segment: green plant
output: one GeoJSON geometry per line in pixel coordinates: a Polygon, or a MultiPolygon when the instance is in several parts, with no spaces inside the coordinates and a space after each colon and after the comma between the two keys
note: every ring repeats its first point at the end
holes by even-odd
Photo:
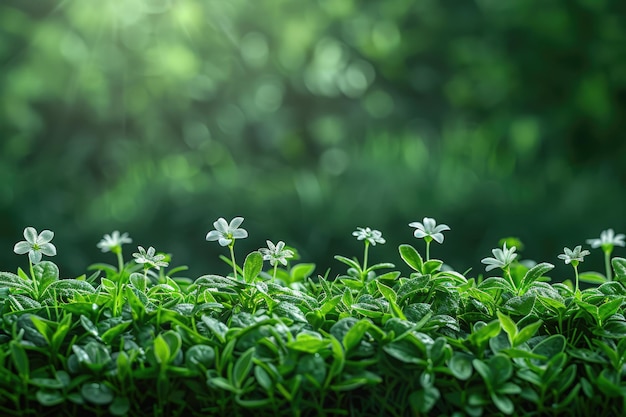
{"type": "MultiPolygon", "coordinates": [[[[93,264],[92,275],[63,280],[53,262],[28,259],[32,274],[0,272],[0,412],[8,416],[62,415],[167,416],[236,415],[283,416],[536,415],[612,415],[620,412],[626,401],[626,387],[623,376],[626,330],[626,260],[614,257],[611,262],[615,279],[584,290],[562,283],[551,283],[546,275],[554,265],[521,260],[513,247],[492,250],[494,257],[482,259],[487,271],[502,269],[503,277],[472,276],[449,269],[441,260],[425,258],[410,244],[398,245],[405,270],[387,262],[368,265],[368,246],[386,242],[379,231],[360,227],[352,234],[365,244],[363,261],[336,256],[348,269],[345,275],[311,277],[314,265],[297,262],[297,251],[285,248],[282,241],[248,254],[242,266],[235,264],[234,241],[244,237],[240,217],[234,224],[218,223],[209,237],[230,248],[231,258],[222,257],[233,269],[233,276],[205,275],[192,279],[178,275],[186,268],[169,268],[171,257],[140,246],[131,263],[123,264],[122,245],[131,242],[127,234],[106,235],[97,247],[115,254],[119,265],[93,264]],[[263,259],[270,261],[270,271],[263,271],[263,259]]],[[[586,252],[580,246],[559,256],[576,269],[586,252]]],[[[23,254],[49,243],[29,232],[26,244],[19,243],[23,254]]]]}

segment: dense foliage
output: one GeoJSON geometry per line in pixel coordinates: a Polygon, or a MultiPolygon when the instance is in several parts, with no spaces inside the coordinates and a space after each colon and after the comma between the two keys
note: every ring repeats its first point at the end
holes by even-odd
{"type": "Polygon", "coordinates": [[[378,416],[452,415],[577,416],[620,415],[626,401],[624,374],[626,355],[626,259],[611,256],[615,246],[624,246],[624,235],[608,231],[587,243],[601,249],[609,263],[603,274],[577,271],[589,251],[578,246],[558,256],[574,268],[575,279],[551,284],[548,275],[555,265],[520,259],[510,241],[482,260],[489,277],[459,273],[429,254],[438,251],[448,227],[428,218],[411,224],[415,236],[426,241],[426,257],[410,244],[401,244],[396,259],[404,264],[367,262],[386,240],[379,231],[360,227],[353,235],[365,244],[362,258],[334,257],[348,268],[345,273],[314,275],[315,265],[297,262],[298,254],[281,241],[248,254],[241,268],[236,261],[235,243],[249,235],[237,217],[229,223],[220,218],[205,238],[229,250],[230,257],[221,257],[232,269],[228,276],[208,274],[192,280],[181,276],[185,268],[169,268],[169,256],[139,246],[132,262],[125,262],[122,246],[132,242],[128,234],[107,234],[97,247],[116,256],[118,265],[94,264],[89,274],[62,280],[57,265],[41,257],[56,255],[52,232],[27,228],[14,252],[28,255],[29,271],[0,272],[0,410],[5,416],[92,415],[142,416],[378,416]],[[579,279],[599,284],[580,291],[579,279]],[[264,260],[272,267],[265,271],[264,260]]]}
{"type": "MultiPolygon", "coordinates": [[[[296,2],[289,0],[101,0],[96,8],[89,0],[2,0],[0,9],[0,248],[0,264],[13,271],[19,265],[8,255],[13,237],[28,224],[53,228],[65,250],[56,260],[63,269],[77,276],[97,254],[90,240],[101,231],[121,226],[170,253],[200,274],[203,269],[220,270],[222,265],[200,263],[199,258],[216,259],[216,249],[180,243],[196,239],[196,229],[220,214],[244,214],[260,235],[280,237],[296,245],[323,270],[332,265],[332,255],[350,246],[349,231],[354,223],[376,226],[400,242],[405,219],[417,212],[435,213],[456,227],[448,242],[449,262],[460,270],[479,266],[474,262],[506,232],[530,242],[528,257],[548,259],[557,245],[623,222],[626,142],[622,139],[626,109],[625,2],[614,0],[387,0],[383,1],[319,0],[296,2]]],[[[382,247],[380,253],[393,258],[392,247],[382,247]]]]}

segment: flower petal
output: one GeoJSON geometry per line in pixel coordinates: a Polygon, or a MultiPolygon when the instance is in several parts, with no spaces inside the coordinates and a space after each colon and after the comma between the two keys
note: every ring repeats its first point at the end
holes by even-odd
{"type": "Polygon", "coordinates": [[[244,229],[236,229],[231,232],[233,238],[237,239],[241,239],[249,237],[248,236],[248,232],[244,229]]]}
{"type": "Polygon", "coordinates": [[[432,234],[431,237],[440,244],[443,243],[444,239],[444,235],[441,233],[434,233],[436,234],[432,234]]]}
{"type": "Polygon", "coordinates": [[[238,228],[242,223],[244,220],[244,218],[242,217],[236,217],[232,219],[228,227],[231,231],[238,228]]]}
{"type": "Polygon", "coordinates": [[[40,246],[40,250],[44,255],[49,256],[55,256],[57,253],[56,247],[51,243],[46,243],[40,246]]]}
{"type": "Polygon", "coordinates": [[[420,222],[412,222],[408,224],[410,227],[414,227],[418,229],[424,230],[424,225],[420,222]]]}
{"type": "Polygon", "coordinates": [[[221,238],[220,236],[218,243],[222,246],[227,246],[231,244],[232,240],[233,239],[229,239],[222,236],[221,238]]]}
{"type": "Polygon", "coordinates": [[[223,233],[222,233],[217,230],[211,230],[206,236],[206,240],[209,241],[215,241],[219,239],[223,236],[223,233]]]}
{"type": "Polygon", "coordinates": [[[32,244],[35,244],[37,240],[37,230],[32,227],[28,227],[24,229],[24,237],[26,241],[32,244]]]}
{"type": "Polygon", "coordinates": [[[219,218],[218,220],[213,223],[213,225],[217,231],[224,233],[228,233],[228,224],[224,218],[219,218]]]}
{"type": "Polygon", "coordinates": [[[54,235],[53,231],[47,230],[43,230],[39,235],[37,239],[38,244],[44,244],[49,242],[53,239],[54,235]]]}
{"type": "Polygon", "coordinates": [[[40,251],[30,250],[28,253],[30,261],[32,264],[36,264],[40,262],[42,258],[42,255],[40,251]]]}
{"type": "Polygon", "coordinates": [[[414,232],[414,236],[417,238],[422,238],[428,235],[428,234],[423,231],[424,230],[416,229],[414,232]]]}
{"type": "Polygon", "coordinates": [[[25,254],[32,249],[32,245],[25,241],[21,241],[17,243],[16,243],[14,247],[14,251],[15,253],[20,255],[25,254]]]}

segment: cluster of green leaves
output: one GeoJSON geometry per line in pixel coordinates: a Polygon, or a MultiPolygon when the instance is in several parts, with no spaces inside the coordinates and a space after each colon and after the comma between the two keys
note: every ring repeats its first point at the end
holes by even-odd
{"type": "Polygon", "coordinates": [[[506,277],[474,277],[451,270],[440,259],[424,259],[415,247],[404,243],[398,249],[403,269],[391,263],[376,263],[366,268],[356,258],[336,257],[349,267],[344,275],[313,275],[313,264],[291,263],[274,271],[264,271],[263,256],[254,250],[241,266],[235,264],[232,276],[204,275],[194,280],[180,276],[183,267],[153,271],[133,262],[119,265],[93,264],[88,275],[61,280],[57,266],[48,260],[35,264],[30,275],[23,271],[0,273],[0,411],[5,416],[76,415],[80,413],[121,416],[292,415],[297,416],[520,415],[619,415],[626,402],[626,380],[623,375],[626,358],[626,258],[612,258],[613,280],[576,292],[570,282],[549,284],[551,264],[516,261],[507,266],[506,277]]]}

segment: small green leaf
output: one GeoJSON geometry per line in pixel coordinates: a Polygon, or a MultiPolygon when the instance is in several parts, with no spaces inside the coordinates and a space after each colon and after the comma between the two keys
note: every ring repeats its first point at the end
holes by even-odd
{"type": "Polygon", "coordinates": [[[0,287],[12,288],[29,292],[33,291],[32,290],[32,285],[30,279],[24,279],[19,276],[9,272],[0,272],[0,287]]]}
{"type": "Polygon", "coordinates": [[[617,280],[622,281],[626,281],[626,259],[618,257],[614,257],[611,262],[613,269],[615,272],[615,276],[617,280]]]}
{"type": "Polygon", "coordinates": [[[163,365],[168,363],[171,357],[171,352],[168,344],[165,340],[162,335],[158,335],[154,341],[154,352],[157,363],[163,365]]]}
{"type": "Polygon", "coordinates": [[[36,392],[36,398],[39,403],[44,406],[54,406],[63,403],[65,399],[64,394],[60,391],[54,391],[43,389],[41,389],[36,392]]]}
{"type": "Polygon", "coordinates": [[[618,312],[624,301],[622,297],[620,297],[612,300],[599,306],[598,313],[599,319],[603,322],[610,317],[618,312]]]}
{"type": "Polygon", "coordinates": [[[412,408],[417,412],[416,415],[421,415],[421,414],[430,412],[440,398],[440,394],[439,390],[435,387],[428,387],[414,392],[409,395],[409,402],[412,408]]]}
{"type": "Polygon", "coordinates": [[[500,411],[506,415],[511,415],[514,411],[514,405],[512,401],[508,397],[494,393],[491,393],[491,398],[495,405],[500,411]]]}
{"type": "Polygon", "coordinates": [[[539,320],[526,326],[520,330],[518,334],[514,338],[513,347],[518,346],[524,343],[534,336],[541,326],[542,326],[543,322],[542,320],[539,320]]]}
{"type": "Polygon", "coordinates": [[[256,348],[252,347],[245,352],[239,357],[235,363],[232,376],[231,381],[237,388],[241,388],[245,380],[252,369],[253,361],[252,361],[255,349],[256,348]]]}
{"type": "Polygon", "coordinates": [[[522,280],[521,287],[524,291],[528,289],[531,285],[546,273],[554,268],[554,265],[544,262],[536,265],[527,271],[525,275],[522,280]]]}
{"type": "Polygon", "coordinates": [[[114,399],[114,394],[112,390],[107,386],[101,383],[87,383],[81,387],[81,394],[83,398],[87,401],[97,405],[106,405],[111,403],[114,399]]]}
{"type": "Polygon", "coordinates": [[[358,262],[355,261],[345,257],[339,255],[335,255],[334,258],[339,261],[349,266],[349,267],[354,268],[359,274],[363,271],[361,271],[361,267],[358,262]]]}
{"type": "Polygon", "coordinates": [[[360,344],[363,337],[370,326],[370,322],[366,318],[355,323],[348,331],[343,338],[342,342],[344,347],[346,351],[350,351],[353,348],[360,344]]]}
{"type": "Polygon", "coordinates": [[[18,342],[14,340],[10,342],[10,346],[11,358],[18,372],[22,379],[26,380],[29,376],[29,360],[25,350],[23,346],[18,342]]]}
{"type": "Polygon", "coordinates": [[[303,281],[307,278],[312,275],[315,269],[315,264],[311,263],[301,263],[292,267],[289,273],[291,282],[299,282],[303,281]]]}
{"type": "Polygon", "coordinates": [[[599,273],[595,272],[583,272],[579,274],[579,281],[592,284],[601,284],[607,282],[607,280],[605,276],[599,273]]]}
{"type": "Polygon", "coordinates": [[[406,244],[399,245],[400,256],[409,267],[418,272],[423,273],[423,269],[424,265],[422,258],[414,247],[410,245],[406,244]]]}
{"type": "Polygon", "coordinates": [[[509,317],[498,311],[497,313],[502,329],[507,333],[510,344],[514,346],[515,337],[517,336],[518,330],[516,323],[509,317]]]}
{"type": "Polygon", "coordinates": [[[254,374],[257,381],[262,388],[267,392],[271,392],[273,389],[273,382],[270,376],[266,370],[262,367],[258,365],[254,367],[254,374]]]}
{"type": "Polygon", "coordinates": [[[244,262],[243,272],[244,280],[248,283],[252,283],[262,270],[263,266],[263,257],[261,253],[257,251],[252,251],[246,258],[244,262]]]}
{"type": "Polygon", "coordinates": [[[422,273],[425,274],[433,274],[439,270],[443,264],[443,261],[439,260],[432,259],[423,263],[423,269],[422,273]]]}
{"type": "Polygon", "coordinates": [[[379,281],[376,281],[376,284],[379,291],[383,296],[387,300],[392,303],[395,303],[397,299],[397,296],[393,289],[383,284],[379,281]]]}
{"type": "Polygon", "coordinates": [[[126,397],[116,397],[112,403],[108,407],[110,414],[116,416],[126,416],[130,409],[130,400],[126,397]]]}
{"type": "Polygon", "coordinates": [[[291,349],[312,354],[317,352],[330,346],[331,341],[327,339],[323,339],[320,337],[316,337],[311,334],[305,333],[301,333],[297,335],[296,340],[287,343],[287,347],[291,349]]]}
{"type": "Polygon", "coordinates": [[[473,372],[472,361],[470,356],[459,352],[455,352],[448,362],[448,366],[453,375],[458,379],[465,381],[470,378],[473,372]]]}

